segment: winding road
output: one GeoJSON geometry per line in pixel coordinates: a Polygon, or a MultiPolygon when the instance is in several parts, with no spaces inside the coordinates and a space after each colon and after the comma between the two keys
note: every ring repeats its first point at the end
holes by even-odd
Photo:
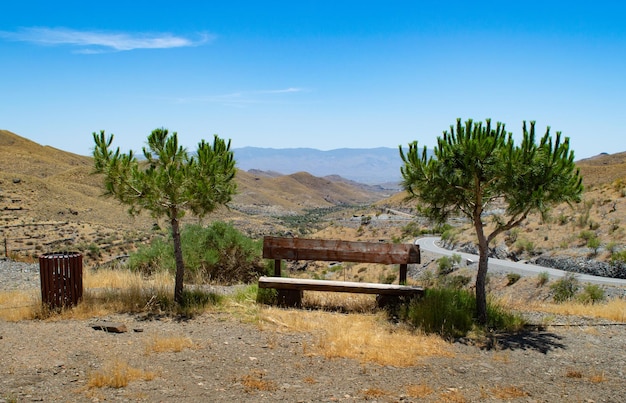
{"type": "MultiPolygon", "coordinates": [[[[516,262],[493,258],[489,258],[489,272],[516,273],[525,276],[529,276],[536,275],[541,272],[547,272],[551,279],[560,278],[564,277],[568,272],[556,269],[525,263],[516,262]]],[[[443,256],[460,255],[465,262],[471,267],[473,266],[477,268],[478,260],[478,255],[475,255],[446,249],[439,247],[437,243],[440,241],[440,237],[423,237],[415,240],[415,244],[420,245],[420,250],[443,256]]],[[[620,279],[581,274],[576,273],[576,276],[579,281],[597,284],[608,285],[626,286],[626,279],[620,279]]]]}

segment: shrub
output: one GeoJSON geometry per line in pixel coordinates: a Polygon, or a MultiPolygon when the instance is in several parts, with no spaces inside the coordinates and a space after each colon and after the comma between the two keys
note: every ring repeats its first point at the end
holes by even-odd
{"type": "Polygon", "coordinates": [[[521,278],[520,274],[516,273],[508,273],[507,276],[508,281],[507,286],[513,285],[514,284],[521,278]]]}
{"type": "Polygon", "coordinates": [[[587,304],[592,304],[603,301],[605,297],[604,290],[599,286],[595,284],[587,284],[584,288],[582,292],[577,296],[578,301],[587,304]]]}
{"type": "Polygon", "coordinates": [[[401,234],[402,238],[411,237],[416,237],[422,235],[426,231],[423,231],[417,222],[411,222],[401,228],[401,234]]]}
{"type": "Polygon", "coordinates": [[[437,274],[439,277],[444,276],[450,273],[454,270],[454,266],[459,264],[461,260],[461,256],[457,254],[453,254],[452,256],[443,256],[437,260],[438,263],[437,274]]]}
{"type": "Polygon", "coordinates": [[[554,301],[559,303],[564,302],[570,300],[574,297],[577,292],[579,288],[579,282],[574,273],[567,273],[564,277],[556,281],[551,287],[554,293],[554,301]]]}
{"type": "Polygon", "coordinates": [[[524,252],[525,251],[530,254],[533,254],[535,250],[535,246],[533,242],[529,240],[525,239],[518,239],[515,243],[518,253],[524,252]]]}
{"type": "MultiPolygon", "coordinates": [[[[437,333],[449,339],[466,336],[468,332],[475,327],[476,306],[475,295],[467,290],[455,290],[447,288],[427,288],[423,298],[419,300],[413,300],[399,310],[398,317],[403,320],[427,333],[437,333]]],[[[518,330],[523,324],[521,317],[508,313],[502,308],[488,301],[488,328],[500,330],[518,330]]]]}
{"type": "MultiPolygon", "coordinates": [[[[182,246],[186,269],[186,282],[214,282],[228,284],[253,281],[268,270],[267,263],[262,260],[261,255],[262,244],[245,236],[230,225],[222,222],[216,222],[207,228],[199,225],[189,225],[184,227],[181,233],[182,246]]],[[[132,254],[129,260],[129,268],[148,274],[161,270],[175,271],[172,241],[157,237],[151,244],[141,248],[136,253],[132,254]]]]}
{"type": "Polygon", "coordinates": [[[439,278],[437,284],[441,287],[453,289],[457,290],[463,288],[469,284],[471,280],[471,277],[462,275],[453,275],[451,276],[450,275],[439,278]]]}
{"type": "Polygon", "coordinates": [[[543,271],[538,274],[537,281],[537,286],[540,287],[548,283],[549,279],[549,274],[547,271],[543,271]]]}

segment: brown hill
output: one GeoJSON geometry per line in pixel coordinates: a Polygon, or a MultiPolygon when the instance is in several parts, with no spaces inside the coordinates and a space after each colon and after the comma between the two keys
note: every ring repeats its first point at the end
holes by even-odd
{"type": "MultiPolygon", "coordinates": [[[[133,242],[149,236],[156,221],[146,213],[135,218],[129,218],[126,207],[111,199],[103,197],[102,177],[92,174],[92,158],[77,155],[46,146],[42,146],[8,131],[0,130],[0,237],[8,240],[8,251],[34,255],[63,248],[101,250],[108,256],[124,252],[133,247],[133,242]]],[[[282,229],[276,217],[302,214],[307,210],[342,206],[367,204],[382,198],[379,194],[349,183],[314,177],[306,172],[285,176],[267,175],[238,171],[236,178],[238,191],[230,205],[232,209],[220,209],[208,218],[230,221],[252,234],[265,233],[282,229]]],[[[166,223],[159,223],[162,228],[166,223]]]]}
{"type": "Polygon", "coordinates": [[[590,187],[610,183],[626,177],[626,152],[612,154],[600,154],[596,156],[578,161],[577,164],[579,166],[585,187],[590,187]]]}

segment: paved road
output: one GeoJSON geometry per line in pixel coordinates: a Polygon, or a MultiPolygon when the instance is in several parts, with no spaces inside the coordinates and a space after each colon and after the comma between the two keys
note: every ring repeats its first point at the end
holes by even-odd
{"type": "MultiPolygon", "coordinates": [[[[489,272],[517,273],[524,276],[535,276],[541,272],[547,272],[551,279],[560,278],[564,277],[568,272],[556,269],[525,263],[515,262],[501,259],[489,258],[489,272]]],[[[471,267],[477,267],[478,261],[478,255],[476,255],[445,249],[438,246],[439,237],[424,237],[416,240],[415,244],[419,245],[421,250],[440,255],[449,256],[456,254],[461,256],[464,261],[470,261],[474,263],[467,265],[471,267]]],[[[626,286],[626,279],[619,279],[596,276],[585,274],[575,274],[579,281],[598,284],[611,285],[626,286]]]]}

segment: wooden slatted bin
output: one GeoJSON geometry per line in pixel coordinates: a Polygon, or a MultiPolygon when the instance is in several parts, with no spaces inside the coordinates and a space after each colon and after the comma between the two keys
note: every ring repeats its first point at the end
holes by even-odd
{"type": "Polygon", "coordinates": [[[81,300],[83,295],[82,264],[82,254],[75,252],[63,252],[61,253],[51,253],[43,254],[39,258],[42,300],[42,304],[52,309],[56,309],[64,307],[75,306],[81,300]]]}

